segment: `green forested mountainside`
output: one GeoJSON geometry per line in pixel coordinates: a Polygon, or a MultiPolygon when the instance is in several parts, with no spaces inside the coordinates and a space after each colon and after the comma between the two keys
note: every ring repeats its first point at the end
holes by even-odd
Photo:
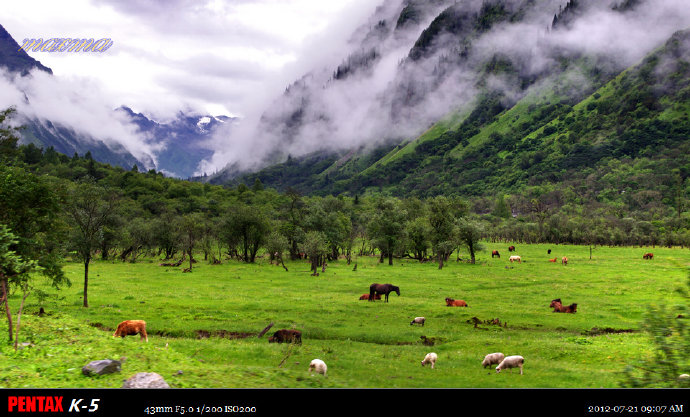
{"type": "MultiPolygon", "coordinates": [[[[326,166],[343,154],[330,159],[323,157],[316,163],[309,159],[291,161],[239,179],[250,184],[257,179],[266,185],[284,189],[289,186],[306,193],[362,195],[368,193],[383,193],[398,196],[430,197],[441,194],[493,199],[508,194],[517,201],[538,197],[549,201],[548,205],[555,208],[577,203],[608,206],[622,215],[636,211],[682,211],[690,172],[690,58],[690,31],[683,31],[676,34],[638,64],[618,74],[603,75],[596,62],[582,58],[576,63],[590,73],[591,85],[584,95],[575,99],[570,90],[577,87],[558,79],[533,91],[507,109],[499,92],[486,91],[478,100],[472,111],[438,123],[414,141],[392,148],[380,148],[381,158],[359,157],[326,166]],[[372,161],[363,167],[362,160],[372,161]]],[[[530,212],[529,204],[513,204],[514,214],[530,212]]],[[[511,70],[509,65],[494,65],[504,71],[511,70]]]]}

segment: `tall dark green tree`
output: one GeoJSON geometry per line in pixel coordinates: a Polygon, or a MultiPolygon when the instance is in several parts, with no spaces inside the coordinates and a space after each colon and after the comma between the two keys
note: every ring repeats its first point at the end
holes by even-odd
{"type": "MultiPolygon", "coordinates": [[[[9,126],[9,121],[15,110],[11,108],[0,112],[0,223],[6,226],[11,231],[13,239],[9,249],[25,262],[35,262],[39,271],[48,279],[53,287],[58,289],[63,285],[71,285],[62,270],[63,241],[66,228],[60,216],[64,198],[63,185],[51,177],[34,175],[20,167],[10,165],[18,163],[19,152],[17,148],[17,128],[9,126]]],[[[12,286],[25,286],[27,274],[5,274],[2,285],[6,297],[12,286]]]]}
{"type": "Polygon", "coordinates": [[[239,257],[245,262],[250,263],[254,263],[258,252],[270,232],[268,219],[262,208],[241,203],[231,207],[226,215],[223,225],[222,237],[225,242],[232,246],[237,246],[239,257]]]}
{"type": "Polygon", "coordinates": [[[475,262],[477,252],[483,249],[479,241],[482,239],[483,229],[482,225],[478,222],[465,217],[457,220],[457,235],[459,243],[463,245],[469,251],[471,263],[474,264],[475,262]]]}
{"type": "Polygon", "coordinates": [[[428,201],[428,205],[429,215],[428,220],[431,228],[430,235],[430,239],[434,252],[438,259],[439,269],[443,269],[443,263],[457,246],[457,239],[455,227],[456,211],[451,200],[444,196],[437,196],[428,201]]]}
{"type": "Polygon", "coordinates": [[[386,197],[378,199],[373,206],[374,212],[368,224],[368,235],[381,252],[382,256],[388,257],[388,264],[393,266],[393,254],[404,244],[405,234],[405,220],[407,213],[401,206],[398,200],[386,197]]]}

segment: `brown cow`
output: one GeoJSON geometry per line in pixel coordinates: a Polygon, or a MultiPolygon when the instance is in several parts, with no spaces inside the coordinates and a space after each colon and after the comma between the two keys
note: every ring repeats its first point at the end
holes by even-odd
{"type": "Polygon", "coordinates": [[[118,336],[123,338],[128,335],[133,335],[140,334],[140,341],[145,339],[148,343],[148,339],[146,331],[146,322],[142,320],[127,320],[118,324],[117,328],[113,336],[114,337],[118,337],[118,336]]]}
{"type": "Polygon", "coordinates": [[[467,303],[463,300],[455,300],[449,297],[448,297],[445,299],[447,307],[448,306],[467,307],[468,307],[467,303]]]}
{"type": "Polygon", "coordinates": [[[568,261],[568,258],[564,256],[563,258],[562,256],[562,263],[563,265],[567,265],[568,261]]]}
{"type": "MultiPolygon", "coordinates": [[[[369,298],[369,294],[364,294],[358,299],[361,300],[368,300],[369,298]]],[[[374,299],[377,300],[381,300],[381,298],[380,294],[375,294],[374,299]]]]}
{"type": "Polygon", "coordinates": [[[498,251],[497,250],[493,250],[492,253],[492,259],[495,255],[496,256],[499,258],[500,258],[500,255],[498,251]]]}
{"type": "Polygon", "coordinates": [[[508,250],[510,251],[508,252],[512,252],[515,251],[515,246],[509,246],[508,250]]]}
{"type": "Polygon", "coordinates": [[[653,256],[655,256],[651,253],[646,253],[643,255],[643,259],[647,259],[649,260],[653,259],[653,256]]]}
{"type": "Polygon", "coordinates": [[[549,261],[554,263],[557,262],[557,257],[552,258],[554,259],[549,259],[549,261]]]}
{"type": "Polygon", "coordinates": [[[282,329],[275,332],[273,336],[268,339],[269,343],[273,343],[275,342],[280,343],[287,342],[300,344],[302,343],[301,338],[301,332],[297,330],[286,329],[282,329]]]}

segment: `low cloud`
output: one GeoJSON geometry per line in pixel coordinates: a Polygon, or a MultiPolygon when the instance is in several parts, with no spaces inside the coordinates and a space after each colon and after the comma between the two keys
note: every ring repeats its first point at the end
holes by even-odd
{"type": "MultiPolygon", "coordinates": [[[[311,66],[301,74],[308,74],[289,88],[290,92],[265,103],[256,109],[261,113],[244,120],[242,128],[229,133],[220,132],[213,142],[217,147],[214,156],[200,165],[200,171],[211,173],[228,166],[235,170],[253,170],[284,159],[324,150],[339,151],[380,144],[386,141],[412,139],[447,114],[469,106],[477,93],[476,85],[483,63],[495,55],[507,56],[524,76],[536,76],[558,65],[558,56],[562,54],[598,56],[616,72],[636,63],[671,36],[675,31],[690,28],[690,11],[685,0],[645,0],[632,11],[622,12],[612,10],[613,2],[580,0],[579,17],[569,25],[550,30],[553,16],[565,8],[567,1],[544,0],[529,9],[520,22],[497,24],[474,41],[466,57],[444,67],[444,61],[455,60],[463,47],[454,36],[438,36],[435,53],[418,60],[405,59],[407,54],[433,17],[450,4],[464,13],[478,13],[483,1],[436,2],[434,12],[425,20],[403,32],[392,31],[403,4],[398,1],[384,2],[344,48],[334,48],[341,56],[311,66]],[[336,69],[350,54],[375,48],[378,57],[372,65],[338,80],[332,79],[336,69]],[[384,21],[378,40],[372,35],[380,21],[384,21]]],[[[496,76],[486,79],[492,88],[504,91],[508,100],[516,101],[526,93],[511,78],[496,76]]],[[[515,10],[529,2],[515,0],[504,2],[507,8],[515,10]]],[[[575,71],[566,75],[573,84],[587,79],[575,71]]],[[[314,51],[313,56],[326,56],[326,52],[314,51]]]]}
{"type": "MultiPolygon", "coordinates": [[[[150,142],[150,138],[141,133],[136,125],[122,113],[113,110],[117,107],[112,103],[105,103],[99,92],[102,88],[97,81],[83,78],[58,78],[39,70],[32,71],[30,75],[23,77],[2,69],[0,73],[0,90],[4,91],[0,99],[0,108],[16,107],[18,117],[14,122],[20,125],[28,119],[38,120],[44,124],[48,122],[69,128],[81,135],[102,141],[110,146],[120,145],[138,159],[144,161],[155,159],[155,153],[160,146],[150,142]]],[[[156,167],[147,165],[147,169],[156,167]]]]}

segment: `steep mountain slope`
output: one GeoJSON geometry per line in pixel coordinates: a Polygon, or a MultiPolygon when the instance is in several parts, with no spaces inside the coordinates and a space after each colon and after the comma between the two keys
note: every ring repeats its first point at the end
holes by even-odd
{"type": "Polygon", "coordinates": [[[52,70],[30,56],[24,50],[20,50],[20,46],[4,28],[0,24],[0,67],[6,67],[8,71],[20,73],[22,75],[28,75],[31,70],[35,68],[48,73],[52,74],[52,70]]]}
{"type": "MultiPolygon", "coordinates": [[[[687,145],[688,132],[688,32],[680,30],[653,52],[650,46],[645,60],[626,58],[606,47],[596,49],[564,45],[578,29],[580,33],[596,17],[604,16],[626,22],[642,18],[636,9],[645,1],[628,1],[603,7],[602,3],[570,0],[544,21],[544,32],[528,50],[512,53],[509,48],[486,49],[488,37],[506,40],[506,34],[515,36],[526,20],[534,22],[535,7],[554,2],[482,2],[479,13],[466,15],[457,10],[457,4],[443,10],[419,36],[402,67],[415,60],[424,60],[427,55],[437,57],[432,76],[438,77],[444,64],[453,74],[473,74],[469,84],[477,93],[455,107],[445,107],[447,115],[414,139],[377,147],[379,156],[362,146],[333,153],[321,152],[317,165],[312,157],[295,159],[234,180],[251,184],[256,179],[279,189],[292,187],[306,193],[324,194],[346,192],[353,194],[382,190],[397,195],[429,196],[438,194],[493,195],[502,191],[516,191],[526,186],[585,179],[592,169],[600,169],[612,160],[626,160],[657,155],[652,164],[663,164],[668,155],[687,145]],[[639,64],[629,68],[627,63],[634,60],[639,64]]],[[[436,97],[431,89],[425,88],[421,92],[436,97]]],[[[404,90],[393,88],[391,96],[404,90]]]]}
{"type": "Polygon", "coordinates": [[[189,178],[195,175],[200,161],[211,156],[211,152],[204,142],[211,137],[214,131],[224,125],[231,125],[238,120],[225,116],[212,116],[188,115],[180,112],[175,119],[165,122],[158,122],[150,119],[142,113],[136,113],[130,108],[123,106],[117,110],[123,113],[138,127],[141,132],[149,137],[151,141],[160,146],[154,153],[156,160],[156,169],[168,175],[180,178],[189,178]]]}
{"type": "MultiPolygon", "coordinates": [[[[65,109],[65,113],[72,112],[71,117],[63,117],[59,120],[44,116],[41,111],[31,111],[35,98],[32,93],[37,91],[43,100],[60,91],[40,94],[46,90],[58,87],[59,79],[55,77],[32,81],[32,71],[39,70],[52,75],[52,70],[34,59],[25,52],[4,28],[0,25],[0,68],[5,67],[4,77],[0,78],[10,88],[17,90],[19,99],[9,104],[19,108],[15,119],[25,128],[20,131],[22,144],[31,143],[43,149],[51,148],[70,157],[75,154],[83,155],[88,152],[97,161],[130,169],[135,165],[143,169],[156,169],[171,176],[189,178],[195,174],[201,161],[212,154],[205,142],[219,126],[230,124],[235,120],[224,116],[215,117],[179,113],[175,119],[161,124],[124,106],[114,110],[107,109],[103,116],[114,120],[117,127],[124,127],[119,133],[135,138],[127,143],[105,129],[84,129],[80,119],[88,105],[65,109]],[[76,120],[76,123],[67,123],[65,119],[76,120]],[[99,130],[100,134],[94,134],[93,130],[99,130]]],[[[51,102],[49,106],[54,110],[57,105],[51,102]]]]}

